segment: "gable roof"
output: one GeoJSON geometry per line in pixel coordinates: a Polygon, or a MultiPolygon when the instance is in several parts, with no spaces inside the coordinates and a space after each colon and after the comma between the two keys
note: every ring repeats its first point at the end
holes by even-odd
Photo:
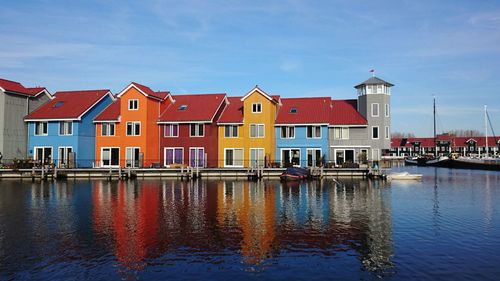
{"type": "Polygon", "coordinates": [[[227,97],[228,103],[221,114],[221,115],[218,120],[218,124],[242,124],[243,122],[243,102],[241,98],[242,97],[227,97]]]}
{"type": "MultiPolygon", "coordinates": [[[[475,141],[477,146],[485,147],[486,143],[486,137],[482,136],[468,137],[456,137],[452,135],[445,134],[436,136],[436,142],[443,141],[448,141],[451,147],[463,147],[467,146],[468,141],[473,140],[475,141]]],[[[410,138],[391,138],[391,147],[413,147],[414,142],[419,142],[421,147],[434,147],[435,145],[433,137],[414,137],[410,138]]],[[[488,143],[490,147],[498,144],[499,137],[492,137],[488,137],[488,143]]]]}
{"type": "Polygon", "coordinates": [[[50,97],[51,97],[50,93],[43,87],[38,87],[28,88],[24,87],[21,83],[18,82],[0,78],[0,88],[7,92],[14,94],[19,94],[31,97],[35,97],[44,92],[50,97]]]}
{"type": "Polygon", "coordinates": [[[274,103],[279,103],[280,97],[279,95],[274,95],[272,96],[268,94],[259,88],[257,84],[253,89],[249,91],[246,95],[241,98],[241,101],[243,101],[255,92],[256,92],[262,95],[266,98],[274,103]]]}
{"type": "Polygon", "coordinates": [[[332,108],[330,112],[330,125],[367,125],[367,121],[357,110],[357,100],[353,99],[351,100],[332,100],[332,108]]]}
{"type": "Polygon", "coordinates": [[[390,87],[394,86],[394,85],[379,78],[374,76],[363,82],[355,86],[354,87],[354,88],[358,88],[365,85],[377,85],[382,84],[387,86],[390,87]]]}
{"type": "Polygon", "coordinates": [[[116,121],[119,121],[121,111],[120,102],[120,98],[117,98],[116,100],[109,105],[99,114],[98,114],[94,120],[94,122],[116,121]]]}
{"type": "Polygon", "coordinates": [[[113,100],[114,98],[109,90],[87,90],[83,91],[66,91],[56,92],[53,99],[49,101],[25,117],[25,121],[52,120],[80,120],[82,116],[96,105],[100,101],[109,95],[113,100]]]}
{"type": "Polygon", "coordinates": [[[331,107],[331,97],[315,97],[313,98],[285,98],[281,99],[282,106],[279,110],[276,120],[276,125],[281,124],[327,124],[329,123],[331,107]]]}
{"type": "Polygon", "coordinates": [[[226,94],[222,93],[217,94],[201,94],[179,95],[172,96],[174,103],[170,104],[167,108],[161,115],[158,123],[172,123],[195,122],[212,122],[216,114],[226,99],[226,94]],[[184,109],[180,109],[182,106],[184,109]]]}
{"type": "Polygon", "coordinates": [[[170,92],[166,91],[160,91],[156,92],[147,86],[135,82],[131,82],[128,86],[117,95],[117,97],[120,97],[132,87],[136,89],[145,96],[151,98],[162,101],[163,100],[170,96],[170,92]]]}

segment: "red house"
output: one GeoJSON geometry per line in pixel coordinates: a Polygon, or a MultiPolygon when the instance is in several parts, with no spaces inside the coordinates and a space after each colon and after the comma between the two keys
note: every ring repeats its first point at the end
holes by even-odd
{"type": "Polygon", "coordinates": [[[160,155],[162,163],[166,167],[171,167],[177,165],[188,165],[194,167],[217,167],[218,159],[218,128],[216,122],[227,103],[227,99],[226,94],[197,94],[195,95],[178,95],[172,96],[174,102],[166,108],[164,112],[161,114],[158,122],[160,130],[160,155]]]}

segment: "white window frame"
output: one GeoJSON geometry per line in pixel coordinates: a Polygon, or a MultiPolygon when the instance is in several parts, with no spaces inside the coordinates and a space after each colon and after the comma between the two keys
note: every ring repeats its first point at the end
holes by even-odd
{"type": "Polygon", "coordinates": [[[61,136],[72,136],[73,134],[73,121],[59,121],[58,131],[58,135],[61,136]],[[61,133],[61,130],[63,130],[63,133],[61,133]],[[68,133],[68,131],[71,131],[71,133],[68,133]],[[65,125],[70,124],[67,126],[65,125]]]}
{"type": "Polygon", "coordinates": [[[280,129],[280,138],[283,139],[295,139],[295,126],[281,126],[280,129]],[[283,129],[285,129],[285,136],[283,136],[283,129]],[[293,135],[293,137],[289,137],[291,136],[289,135],[293,135]],[[292,134],[291,133],[292,131],[292,134]]]}
{"type": "Polygon", "coordinates": [[[130,121],[126,122],[126,136],[141,136],[141,122],[139,121],[130,121]],[[132,126],[132,134],[128,134],[128,125],[131,124],[132,126]],[[137,123],[139,126],[139,131],[137,134],[136,127],[137,123]]]}
{"type": "Polygon", "coordinates": [[[390,117],[390,105],[386,103],[385,106],[385,117],[390,117]]]}
{"type": "Polygon", "coordinates": [[[390,128],[389,126],[385,126],[385,139],[390,139],[390,128]]]}
{"type": "Polygon", "coordinates": [[[306,138],[309,139],[321,139],[322,137],[322,130],[321,126],[317,125],[309,125],[307,126],[306,127],[306,138]],[[314,130],[318,127],[320,128],[319,132],[319,136],[315,135],[316,130],[314,130]],[[310,126],[311,128],[311,136],[308,135],[308,132],[310,126]]]}
{"type": "Polygon", "coordinates": [[[132,111],[136,111],[139,110],[139,100],[137,99],[129,99],[128,102],[128,110],[132,111]],[[135,107],[134,105],[135,102],[135,107]]]}
{"type": "Polygon", "coordinates": [[[125,147],[125,166],[128,167],[136,168],[142,164],[138,161],[140,161],[141,149],[140,147],[125,147]],[[139,159],[135,159],[134,157],[134,153],[133,153],[132,154],[132,159],[127,158],[128,151],[130,150],[133,152],[135,152],[136,149],[140,150],[139,151],[138,156],[139,154],[139,159]],[[139,163],[137,163],[138,165],[136,167],[135,162],[137,161],[139,163]],[[130,162],[130,166],[126,166],[129,164],[130,162]]]}
{"type": "Polygon", "coordinates": [[[240,168],[244,167],[244,148],[224,148],[224,167],[236,167],[240,168]],[[227,165],[227,161],[226,163],[227,157],[226,159],[227,154],[226,154],[228,150],[232,150],[233,152],[233,157],[232,162],[233,160],[233,165],[227,165]],[[235,152],[236,150],[240,150],[241,151],[242,159],[236,160],[235,156],[235,152]],[[235,165],[234,163],[238,161],[241,161],[241,165],[235,165]]]}
{"type": "Polygon", "coordinates": [[[101,156],[100,160],[101,164],[101,167],[119,167],[120,165],[120,147],[101,147],[101,156]],[[112,160],[111,157],[112,153],[111,152],[112,149],[118,149],[118,165],[111,165],[112,160]],[[104,165],[104,156],[103,158],[104,150],[108,148],[110,157],[109,162],[111,164],[107,165],[104,165]]]}
{"type": "Polygon", "coordinates": [[[306,148],[306,156],[305,154],[306,162],[306,167],[308,164],[308,159],[309,151],[313,151],[314,152],[318,150],[320,151],[320,159],[314,159],[316,154],[312,153],[313,157],[312,162],[313,160],[313,167],[316,167],[315,163],[319,161],[323,157],[323,153],[322,148],[306,148]]]}
{"type": "Polygon", "coordinates": [[[164,150],[164,163],[163,163],[166,168],[168,165],[183,164],[184,164],[184,147],[165,147],[164,150]],[[166,163],[167,159],[166,154],[167,154],[167,150],[173,150],[173,159],[174,163],[170,164],[168,164],[166,163]],[[182,152],[181,163],[176,163],[175,160],[175,150],[179,150],[179,148],[182,152]]]}
{"type": "Polygon", "coordinates": [[[371,131],[371,135],[372,139],[381,139],[380,138],[380,133],[379,126],[372,126],[371,129],[372,127],[371,131]],[[375,138],[374,135],[374,128],[378,129],[377,130],[377,137],[375,138]]]}
{"type": "MultiPolygon", "coordinates": [[[[254,167],[252,161],[251,157],[252,153],[252,150],[256,150],[258,151],[262,150],[262,159],[256,159],[257,162],[258,160],[258,164],[262,164],[263,167],[265,164],[265,156],[266,156],[265,152],[265,148],[249,148],[249,165],[250,167],[254,167]]],[[[258,152],[257,155],[258,157],[258,152]]]]}
{"type": "Polygon", "coordinates": [[[380,107],[379,103],[372,103],[371,106],[371,116],[374,117],[379,117],[380,115],[380,107]],[[376,111],[377,114],[374,114],[375,110],[374,110],[375,108],[375,106],[377,110],[376,111]]]}
{"type": "Polygon", "coordinates": [[[265,124],[261,124],[255,123],[257,124],[250,124],[249,129],[249,134],[250,138],[264,138],[265,136],[265,124]],[[255,129],[256,135],[254,136],[252,136],[252,126],[254,126],[257,128],[255,129]],[[262,136],[260,136],[259,132],[260,132],[259,128],[262,128],[262,136]]]}
{"type": "Polygon", "coordinates": [[[111,122],[104,122],[102,123],[101,124],[101,136],[115,136],[116,134],[116,124],[111,122]],[[110,130],[111,126],[113,129],[113,134],[110,134],[110,130]],[[105,126],[107,128],[106,130],[106,134],[104,133],[105,129],[104,131],[105,126]]]}
{"type": "MultiPolygon", "coordinates": [[[[61,157],[60,153],[62,149],[63,153],[64,155],[65,153],[65,157],[66,163],[63,163],[67,165],[68,163],[69,157],[69,153],[74,152],[74,150],[72,146],[59,146],[57,150],[58,152],[57,165],[62,168],[61,157]],[[68,152],[69,149],[71,149],[71,152],[68,152]]],[[[74,159],[75,161],[76,163],[76,159],[74,159]]]]}
{"type": "Polygon", "coordinates": [[[237,125],[225,125],[224,128],[224,138],[238,138],[239,132],[238,128],[239,129],[237,125]],[[230,135],[228,136],[226,133],[229,128],[230,135]],[[234,129],[236,129],[236,135],[232,134],[234,133],[234,129]]]}
{"type": "Polygon", "coordinates": [[[350,132],[349,127],[334,127],[334,139],[341,140],[348,140],[349,138],[349,134],[350,132]]]}
{"type": "Polygon", "coordinates": [[[180,127],[179,124],[165,124],[164,129],[164,137],[169,138],[179,137],[179,131],[180,127]],[[177,135],[174,135],[173,132],[174,132],[173,127],[176,126],[177,128],[177,135]],[[167,136],[167,128],[170,133],[170,136],[167,136]]]}
{"type": "Polygon", "coordinates": [[[372,149],[372,159],[370,160],[375,161],[379,161],[380,159],[380,150],[378,149],[372,149]]]}
{"type": "Polygon", "coordinates": [[[46,156],[45,155],[45,148],[50,148],[51,152],[51,161],[53,164],[54,158],[54,150],[52,146],[34,146],[33,149],[33,159],[36,161],[41,161],[45,160],[46,156]],[[37,154],[37,149],[42,149],[43,153],[41,154],[43,154],[42,158],[44,159],[38,159],[37,154]]]}
{"type": "Polygon", "coordinates": [[[262,103],[258,102],[259,103],[252,103],[252,113],[262,113],[262,103]]]}
{"type": "Polygon", "coordinates": [[[302,160],[302,150],[299,148],[281,148],[280,151],[280,164],[282,165],[286,164],[284,162],[283,156],[283,152],[288,150],[291,156],[291,152],[294,151],[294,150],[299,152],[299,160],[298,165],[301,166],[302,160]]]}
{"type": "Polygon", "coordinates": [[[46,121],[42,121],[40,122],[34,122],[34,136],[48,136],[49,127],[49,123],[46,121]],[[38,126],[42,126],[42,132],[37,134],[37,127],[40,127],[38,126]],[[46,124],[45,129],[46,127],[46,132],[43,132],[43,124],[46,124]]]}
{"type": "Polygon", "coordinates": [[[201,123],[191,123],[189,127],[189,131],[190,137],[204,137],[205,135],[205,124],[201,123]],[[193,136],[192,131],[192,126],[196,126],[195,129],[195,133],[193,136]],[[202,127],[203,134],[200,134],[200,127],[202,127]]]}
{"type": "Polygon", "coordinates": [[[199,157],[199,155],[198,151],[201,150],[203,151],[203,162],[202,166],[197,166],[200,167],[205,167],[207,162],[207,155],[205,147],[189,147],[189,155],[188,164],[191,165],[192,155],[192,151],[190,151],[194,149],[196,151],[195,154],[195,163],[198,164],[199,160],[198,155],[199,157]]]}

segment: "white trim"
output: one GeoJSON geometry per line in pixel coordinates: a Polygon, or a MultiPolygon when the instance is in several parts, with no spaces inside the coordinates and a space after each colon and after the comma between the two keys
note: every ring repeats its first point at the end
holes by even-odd
{"type": "Polygon", "coordinates": [[[390,105],[387,103],[385,103],[385,117],[390,117],[390,105]]]}
{"type": "MultiPolygon", "coordinates": [[[[178,138],[179,136],[180,127],[178,123],[172,123],[170,124],[162,124],[164,125],[163,128],[163,138],[178,138]],[[166,133],[167,129],[167,125],[174,126],[172,125],[177,125],[177,135],[173,136],[175,135],[167,136],[166,133]]],[[[174,130],[170,130],[171,132],[174,130]]]]}
{"type": "MultiPolygon", "coordinates": [[[[153,96],[150,96],[144,92],[132,82],[123,90],[117,95],[118,98],[122,96],[125,93],[131,88],[133,87],[134,88],[139,92],[145,96],[148,97],[150,97],[157,100],[162,101],[166,99],[161,99],[157,97],[153,96]]],[[[170,93],[165,97],[171,96],[170,93]]]]}
{"type": "Polygon", "coordinates": [[[241,98],[241,101],[244,101],[249,96],[255,92],[256,92],[262,95],[266,98],[271,101],[273,100],[273,98],[263,91],[257,86],[256,85],[253,89],[248,92],[245,96],[241,98]]]}
{"type": "Polygon", "coordinates": [[[298,150],[299,152],[299,159],[298,164],[300,167],[301,163],[301,159],[302,157],[301,152],[301,148],[298,148],[288,147],[286,148],[280,148],[280,164],[284,165],[282,164],[284,164],[283,160],[284,162],[283,155],[283,151],[289,150],[288,151],[294,150],[298,150]]]}
{"type": "Polygon", "coordinates": [[[37,121],[33,122],[34,124],[34,129],[33,136],[48,136],[49,128],[49,122],[47,121],[37,121]],[[47,132],[45,133],[40,134],[36,134],[37,124],[38,123],[46,123],[47,125],[47,132]]]}
{"type": "Polygon", "coordinates": [[[158,121],[157,124],[196,124],[210,124],[213,122],[206,120],[208,121],[191,120],[193,121],[158,121]]]}
{"type": "Polygon", "coordinates": [[[137,136],[141,136],[142,132],[142,126],[141,121],[129,121],[125,122],[125,136],[137,136]],[[132,130],[134,134],[130,135],[128,133],[127,129],[128,123],[132,123],[133,127],[132,130]],[[137,135],[135,133],[135,126],[133,126],[137,123],[139,123],[139,134],[137,135]]]}
{"type": "Polygon", "coordinates": [[[120,165],[120,147],[101,147],[100,164],[101,167],[119,167],[120,165]],[[111,149],[118,149],[118,165],[111,165],[111,160],[112,162],[111,155],[111,149]],[[103,150],[106,149],[110,149],[110,157],[109,162],[110,160],[110,165],[104,165],[103,154],[103,150]]]}
{"type": "Polygon", "coordinates": [[[263,111],[263,107],[262,102],[253,102],[251,105],[251,113],[256,114],[261,114],[263,111]],[[254,107],[255,105],[256,109],[260,109],[260,111],[254,111],[254,107]]]}
{"type": "Polygon", "coordinates": [[[37,154],[36,152],[37,148],[43,148],[41,149],[50,148],[51,150],[51,161],[53,164],[54,158],[54,150],[52,146],[34,146],[33,149],[33,159],[37,161],[41,160],[43,161],[46,157],[45,156],[45,151],[43,151],[43,157],[44,159],[37,159],[37,154]]]}
{"type": "Polygon", "coordinates": [[[231,167],[236,168],[234,167],[240,168],[244,167],[244,148],[224,148],[223,163],[225,164],[222,166],[227,167],[231,167]],[[242,159],[240,160],[242,165],[226,165],[226,151],[229,150],[233,150],[233,163],[236,161],[234,157],[234,150],[241,150],[242,152],[242,159]]]}
{"type": "Polygon", "coordinates": [[[78,117],[78,121],[80,121],[83,116],[89,111],[93,108],[107,96],[110,96],[113,102],[115,99],[113,95],[112,95],[111,91],[109,91],[104,95],[97,101],[92,105],[78,117]]]}
{"type": "Polygon", "coordinates": [[[357,128],[365,128],[369,126],[367,125],[330,125],[332,124],[328,125],[329,128],[334,127],[342,127],[357,128]]]}
{"type": "Polygon", "coordinates": [[[131,111],[138,111],[139,109],[139,99],[129,99],[127,100],[128,110],[131,111]],[[131,102],[137,102],[137,105],[135,109],[133,108],[131,108],[131,102]]]}
{"type": "Polygon", "coordinates": [[[335,165],[339,164],[337,162],[337,156],[336,152],[339,151],[343,151],[344,155],[344,163],[346,162],[345,158],[346,158],[346,150],[353,151],[353,163],[356,163],[356,149],[348,148],[342,148],[340,149],[334,149],[334,153],[333,155],[334,157],[333,161],[335,164],[335,165]]]}
{"type": "Polygon", "coordinates": [[[213,123],[215,118],[215,117],[220,109],[224,103],[229,104],[226,94],[224,94],[224,98],[221,101],[221,102],[218,107],[214,113],[214,114],[210,120],[210,123],[213,123]]]}
{"type": "Polygon", "coordinates": [[[94,123],[118,123],[121,121],[118,119],[114,120],[96,120],[92,122],[94,123]]]}
{"type": "Polygon", "coordinates": [[[166,167],[169,165],[179,164],[183,165],[185,161],[184,156],[184,147],[164,147],[164,159],[163,166],[166,167]],[[173,159],[174,163],[166,165],[166,154],[167,150],[173,150],[173,159]],[[181,163],[175,163],[175,152],[176,149],[180,149],[182,152],[182,158],[181,163]]]}
{"type": "Polygon", "coordinates": [[[45,88],[39,92],[32,97],[38,97],[41,93],[45,93],[49,98],[49,99],[53,99],[56,97],[52,96],[45,88]]]}
{"type": "Polygon", "coordinates": [[[371,111],[370,113],[371,117],[379,117],[380,115],[380,104],[378,103],[372,103],[371,106],[371,111]],[[374,108],[375,104],[377,108],[377,113],[375,116],[374,112],[374,108]]]}
{"type": "Polygon", "coordinates": [[[329,126],[329,123],[278,123],[274,125],[275,127],[290,126],[329,126]]]}
{"type": "Polygon", "coordinates": [[[242,122],[223,122],[221,123],[217,123],[218,126],[233,125],[244,125],[244,123],[242,122]]]}
{"type": "Polygon", "coordinates": [[[73,128],[74,130],[73,123],[75,122],[71,121],[59,121],[58,124],[59,124],[58,127],[58,136],[73,136],[73,131],[74,133],[73,128]],[[71,134],[61,134],[61,127],[62,123],[69,123],[67,122],[71,122],[71,134]]]}
{"type": "Polygon", "coordinates": [[[25,119],[24,122],[41,122],[58,121],[80,121],[80,119],[76,118],[66,118],[50,119],[44,118],[46,119],[25,119]]]}

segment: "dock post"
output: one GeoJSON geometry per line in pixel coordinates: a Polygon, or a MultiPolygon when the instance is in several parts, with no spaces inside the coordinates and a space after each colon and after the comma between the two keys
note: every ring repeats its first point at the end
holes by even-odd
{"type": "Polygon", "coordinates": [[[35,179],[35,168],[33,165],[31,174],[32,178],[32,181],[36,180],[35,179]]]}
{"type": "Polygon", "coordinates": [[[44,166],[42,166],[41,175],[41,179],[44,180],[45,176],[44,166]]]}
{"type": "Polygon", "coordinates": [[[131,177],[131,171],[130,167],[128,167],[127,172],[127,179],[129,180],[131,177]]]}
{"type": "Polygon", "coordinates": [[[57,179],[58,176],[57,175],[58,171],[57,173],[57,165],[55,165],[54,169],[54,173],[52,179],[54,179],[52,180],[57,179]]]}

